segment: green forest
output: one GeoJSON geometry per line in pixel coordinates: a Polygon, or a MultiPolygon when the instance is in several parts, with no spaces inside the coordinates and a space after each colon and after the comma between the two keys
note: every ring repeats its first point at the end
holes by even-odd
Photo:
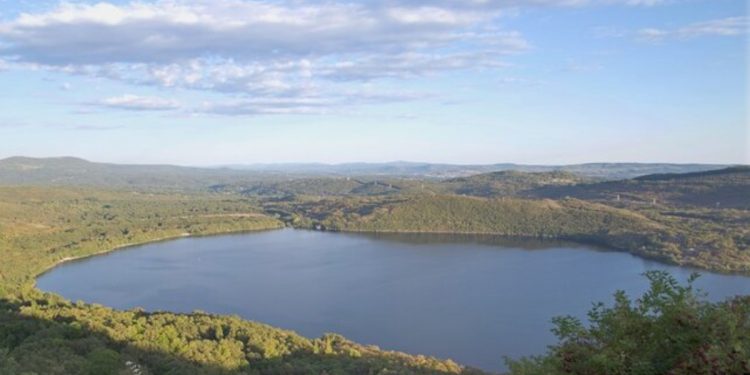
{"type": "Polygon", "coordinates": [[[728,273],[750,273],[750,167],[735,167],[714,171],[683,174],[663,174],[624,180],[594,181],[564,172],[527,173],[519,172],[501,172],[440,181],[388,181],[387,186],[398,189],[399,193],[326,195],[273,195],[273,199],[257,194],[245,194],[261,200],[265,210],[291,225],[342,231],[473,233],[507,236],[563,239],[601,245],[669,263],[728,273]]]}
{"type": "Polygon", "coordinates": [[[557,200],[516,198],[512,197],[490,198],[449,195],[434,195],[395,200],[354,199],[350,200],[327,200],[296,204],[290,209],[303,217],[314,217],[313,227],[319,225],[331,230],[373,232],[415,232],[487,234],[511,237],[529,237],[545,239],[560,239],[596,244],[673,264],[692,266],[714,271],[746,273],[750,272],[750,258],[748,228],[750,217],[746,211],[734,210],[677,210],[663,212],[651,209],[632,210],[574,198],[566,198],[557,200]]]}

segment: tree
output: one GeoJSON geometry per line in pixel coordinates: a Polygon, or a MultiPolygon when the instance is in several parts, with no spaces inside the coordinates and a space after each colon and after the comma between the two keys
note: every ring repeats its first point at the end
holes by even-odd
{"type": "Polygon", "coordinates": [[[741,374],[750,373],[750,296],[736,298],[720,303],[711,303],[704,300],[704,296],[693,288],[693,281],[699,276],[695,274],[682,286],[666,271],[650,271],[644,275],[650,280],[650,289],[639,299],[632,301],[621,291],[615,293],[613,307],[608,307],[601,303],[596,304],[588,314],[589,327],[584,326],[578,319],[568,316],[553,318],[555,326],[553,330],[560,342],[552,347],[546,356],[528,358],[517,361],[507,360],[508,366],[513,374],[598,374],[741,374]]]}
{"type": "Polygon", "coordinates": [[[88,362],[85,369],[85,374],[90,375],[116,375],[122,367],[120,356],[117,352],[107,349],[102,348],[92,351],[88,356],[88,362]]]}

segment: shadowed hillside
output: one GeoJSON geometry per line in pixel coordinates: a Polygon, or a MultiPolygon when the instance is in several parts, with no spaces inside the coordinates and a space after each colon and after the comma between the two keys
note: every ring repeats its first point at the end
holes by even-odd
{"type": "Polygon", "coordinates": [[[529,190],[545,186],[569,186],[591,181],[592,179],[583,177],[572,173],[563,171],[541,172],[534,173],[514,171],[503,171],[446,180],[444,184],[450,192],[457,194],[489,197],[490,196],[520,195],[529,190]]]}
{"type": "Polygon", "coordinates": [[[213,315],[200,312],[177,314],[165,312],[148,313],[141,310],[119,311],[101,306],[70,302],[53,295],[31,292],[19,299],[0,299],[0,374],[24,374],[67,375],[71,374],[100,375],[138,374],[143,375],[177,374],[181,375],[278,374],[358,374],[365,373],[432,374],[482,374],[478,371],[465,369],[453,362],[395,352],[383,351],[376,347],[359,345],[333,333],[317,339],[307,339],[292,332],[230,316],[213,315]]]}
{"type": "Polygon", "coordinates": [[[606,201],[622,201],[645,204],[660,203],[676,206],[694,206],[708,208],[733,208],[746,210],[750,209],[750,167],[740,166],[710,171],[681,174],[660,174],[644,176],[629,180],[611,181],[589,184],[581,184],[566,186],[550,186],[540,187],[528,193],[532,196],[551,198],[560,198],[568,196],[583,199],[606,201]]]}
{"type": "Polygon", "coordinates": [[[240,172],[227,169],[215,169],[184,167],[165,165],[125,165],[90,162],[82,159],[66,157],[60,158],[42,158],[11,157],[0,161],[0,185],[82,186],[97,187],[162,190],[188,190],[192,191],[207,190],[210,185],[231,183],[242,181],[255,181],[265,177],[251,172],[240,172]]]}

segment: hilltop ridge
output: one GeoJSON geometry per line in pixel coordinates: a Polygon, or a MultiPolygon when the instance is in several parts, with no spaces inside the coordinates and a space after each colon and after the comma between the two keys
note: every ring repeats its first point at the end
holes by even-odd
{"type": "Polygon", "coordinates": [[[468,165],[408,162],[327,164],[317,163],[291,163],[223,166],[219,167],[200,167],[159,164],[118,164],[94,162],[71,156],[44,158],[36,158],[19,156],[0,159],[0,185],[45,184],[59,186],[80,186],[91,185],[107,187],[145,187],[158,188],[162,185],[172,188],[189,186],[192,190],[197,186],[205,187],[214,184],[228,184],[251,180],[282,180],[292,177],[352,177],[356,176],[446,179],[506,171],[529,172],[566,172],[589,178],[607,180],[629,178],[657,173],[681,173],[705,171],[726,167],[726,165],[702,164],[634,163],[593,163],[570,165],[526,165],[507,163],[480,165],[468,165]]]}

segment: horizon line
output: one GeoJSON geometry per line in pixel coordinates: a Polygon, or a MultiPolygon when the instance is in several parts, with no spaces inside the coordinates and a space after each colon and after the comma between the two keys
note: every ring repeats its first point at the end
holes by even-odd
{"type": "Polygon", "coordinates": [[[652,161],[647,162],[637,161],[595,161],[574,163],[544,164],[509,162],[469,163],[441,162],[435,162],[404,160],[374,161],[321,162],[315,161],[299,162],[295,161],[271,162],[229,163],[199,165],[195,164],[186,164],[151,162],[142,163],[126,162],[113,162],[97,161],[81,157],[69,155],[51,156],[41,156],[12,155],[5,157],[0,157],[0,162],[16,158],[41,160],[50,159],[74,159],[90,163],[118,165],[147,166],[170,166],[192,168],[205,168],[209,169],[222,168],[262,166],[287,166],[291,165],[314,166],[341,166],[357,164],[367,165],[407,164],[430,165],[442,165],[466,167],[503,165],[526,166],[560,167],[586,165],[605,164],[620,165],[625,164],[648,165],[694,165],[717,166],[750,166],[750,163],[693,162],[674,162],[652,161]]]}

